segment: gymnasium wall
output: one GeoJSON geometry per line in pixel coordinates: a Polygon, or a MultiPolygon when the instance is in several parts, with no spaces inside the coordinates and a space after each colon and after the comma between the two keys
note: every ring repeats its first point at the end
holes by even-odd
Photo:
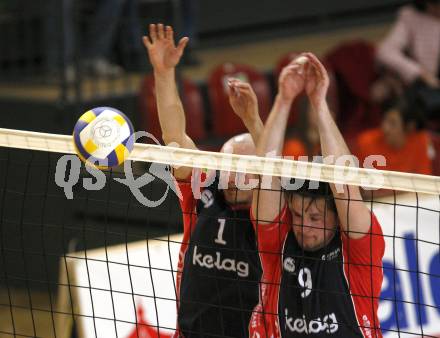
{"type": "Polygon", "coordinates": [[[369,1],[359,0],[340,0],[336,1],[320,0],[301,1],[269,0],[258,1],[248,0],[224,0],[222,1],[210,0],[199,1],[200,7],[200,15],[198,21],[200,33],[209,33],[217,31],[237,29],[241,27],[247,27],[251,26],[273,24],[307,18],[323,19],[329,16],[335,16],[350,13],[352,17],[359,16],[366,12],[380,12],[384,9],[397,7],[408,2],[404,0],[373,0],[369,1]]]}

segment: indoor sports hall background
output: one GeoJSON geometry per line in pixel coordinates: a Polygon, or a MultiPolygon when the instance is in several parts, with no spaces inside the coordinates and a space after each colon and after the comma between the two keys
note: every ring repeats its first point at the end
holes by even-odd
{"type": "MultiPolygon", "coordinates": [[[[105,172],[106,186],[98,191],[85,189],[84,181],[92,176],[82,167],[78,180],[72,187],[73,199],[69,199],[55,177],[59,158],[72,149],[52,153],[50,136],[41,139],[42,145],[35,147],[24,135],[20,149],[5,129],[67,135],[71,135],[76,121],[89,108],[109,105],[123,111],[132,121],[136,130],[145,130],[161,140],[155,100],[154,82],[146,53],[140,39],[150,23],[162,22],[173,25],[178,36],[190,36],[191,43],[178,69],[179,88],[188,118],[188,132],[202,150],[217,151],[226,139],[245,130],[230,108],[224,84],[230,75],[250,82],[257,93],[261,115],[266,117],[272,104],[280,71],[298,52],[311,51],[323,60],[332,77],[329,101],[335,110],[337,122],[353,151],[359,150],[358,135],[381,128],[383,115],[380,104],[370,98],[374,83],[384,73],[377,60],[377,50],[395,24],[401,7],[413,4],[404,0],[272,1],[228,0],[0,0],[0,193],[0,337],[171,337],[176,326],[175,275],[182,233],[182,218],[177,196],[170,191],[158,207],[147,208],[138,202],[128,187],[116,180],[126,178],[123,166],[105,172]]],[[[368,203],[382,223],[386,244],[379,314],[384,337],[440,337],[440,193],[425,194],[413,186],[405,192],[397,191],[368,203]]],[[[439,112],[430,113],[423,128],[427,150],[414,142],[409,154],[429,152],[430,185],[439,192],[440,157],[439,112]]],[[[295,140],[302,140],[304,149],[312,155],[314,145],[310,135],[306,101],[300,99],[292,110],[285,149],[295,149],[295,140]]],[[[150,201],[159,201],[167,190],[165,182],[157,178],[140,189],[150,201]]],[[[133,173],[136,178],[152,170],[149,162],[133,161],[133,173]]],[[[146,138],[137,142],[155,143],[146,138]]]]}

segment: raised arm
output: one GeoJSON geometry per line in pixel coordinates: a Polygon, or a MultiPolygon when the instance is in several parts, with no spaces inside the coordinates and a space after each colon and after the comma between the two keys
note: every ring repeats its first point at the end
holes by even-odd
{"type": "MultiPolygon", "coordinates": [[[[297,96],[304,89],[304,73],[301,65],[296,59],[283,69],[279,77],[278,92],[275,101],[260,138],[257,144],[257,155],[263,157],[270,152],[270,156],[281,156],[287,123],[292,103],[297,96]]],[[[284,196],[281,191],[281,183],[279,177],[262,177],[261,181],[270,181],[270,185],[267,188],[264,184],[253,192],[252,210],[254,217],[258,219],[258,224],[271,223],[280,212],[280,206],[283,207],[285,203],[284,196]]]]}
{"type": "MultiPolygon", "coordinates": [[[[181,148],[197,149],[193,141],[186,133],[186,125],[185,114],[182,103],[180,99],[176,83],[175,74],[175,68],[180,60],[186,45],[189,39],[186,37],[182,38],[176,47],[174,40],[174,35],[172,27],[168,26],[165,27],[161,24],[151,24],[149,28],[149,36],[144,36],[143,41],[148,53],[154,72],[156,97],[158,112],[162,133],[162,137],[166,145],[173,143],[177,143],[181,148]]],[[[192,168],[182,167],[175,170],[174,174],[177,179],[183,179],[189,177],[192,168]]]]}
{"type": "MultiPolygon", "coordinates": [[[[326,70],[316,56],[310,53],[304,54],[308,58],[307,69],[307,75],[305,85],[305,89],[309,99],[318,127],[320,138],[322,154],[326,159],[326,164],[334,164],[337,159],[347,155],[352,156],[335,122],[330,113],[326,100],[326,96],[329,84],[329,78],[326,70]],[[332,154],[335,159],[329,160],[332,154]]],[[[359,238],[369,231],[371,223],[371,215],[369,210],[365,205],[362,199],[359,187],[355,186],[339,186],[331,185],[332,191],[334,196],[340,222],[341,229],[348,232],[349,238],[359,238]]]]}
{"type": "Polygon", "coordinates": [[[251,135],[255,145],[257,145],[263,130],[263,123],[259,114],[257,97],[250,84],[235,78],[231,78],[228,82],[229,92],[229,101],[236,115],[240,117],[247,129],[251,135]]]}

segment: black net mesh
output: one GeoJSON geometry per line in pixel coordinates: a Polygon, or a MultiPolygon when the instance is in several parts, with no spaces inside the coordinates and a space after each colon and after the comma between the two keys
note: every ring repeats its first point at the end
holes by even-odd
{"type": "Polygon", "coordinates": [[[172,337],[177,329],[185,337],[264,337],[276,336],[393,337],[439,337],[440,330],[440,200],[438,195],[392,192],[384,197],[366,197],[365,203],[375,216],[370,233],[356,241],[346,240],[350,235],[330,226],[328,215],[337,215],[330,190],[326,189],[316,196],[307,189],[302,192],[280,193],[288,202],[287,208],[279,202],[279,217],[271,224],[263,224],[257,214],[250,217],[247,192],[228,185],[221,187],[220,176],[211,170],[168,186],[170,169],[163,165],[132,162],[134,178],[138,180],[143,200],[129,189],[123,167],[103,172],[104,181],[82,165],[76,177],[74,168],[79,162],[75,156],[1,148],[0,157],[0,337],[172,337]],[[308,231],[322,231],[322,223],[328,232],[322,232],[326,245],[313,250],[307,249],[308,231]],[[168,176],[157,175],[158,168],[164,171],[168,176]],[[212,184],[205,187],[207,180],[212,178],[212,184]]]}

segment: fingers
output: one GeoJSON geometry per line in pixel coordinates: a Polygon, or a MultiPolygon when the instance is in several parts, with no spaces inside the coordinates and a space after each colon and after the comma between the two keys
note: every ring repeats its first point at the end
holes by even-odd
{"type": "Polygon", "coordinates": [[[318,74],[314,65],[312,64],[308,65],[308,66],[306,70],[306,77],[309,79],[313,77],[316,77],[318,74]]]}
{"type": "Polygon", "coordinates": [[[293,63],[299,65],[300,67],[298,71],[298,73],[302,75],[307,73],[309,66],[309,60],[305,54],[303,53],[301,53],[298,57],[293,60],[293,63]]]}
{"type": "Polygon", "coordinates": [[[287,66],[286,65],[285,69],[287,73],[299,72],[303,66],[299,64],[292,64],[287,66]]]}
{"type": "Polygon", "coordinates": [[[152,43],[154,43],[158,40],[163,39],[168,39],[172,40],[174,36],[174,34],[173,30],[171,26],[164,26],[164,25],[160,23],[158,24],[150,24],[149,27],[149,36],[151,40],[152,43]]]}
{"type": "Polygon", "coordinates": [[[150,38],[152,42],[152,43],[156,42],[157,38],[157,32],[156,25],[154,24],[150,24],[149,27],[149,32],[150,38]]]}
{"type": "Polygon", "coordinates": [[[301,53],[303,54],[301,54],[293,60],[292,59],[292,63],[298,64],[301,65],[305,65],[308,61],[309,60],[305,54],[301,53]]]}
{"type": "Polygon", "coordinates": [[[157,34],[159,39],[164,39],[165,37],[164,25],[160,23],[157,26],[157,34]]]}
{"type": "Polygon", "coordinates": [[[239,85],[241,81],[237,79],[233,78],[229,78],[228,81],[229,95],[236,96],[237,98],[240,94],[239,90],[238,89],[238,85],[239,85]]]}
{"type": "Polygon", "coordinates": [[[189,39],[188,37],[185,37],[181,38],[177,46],[177,49],[180,55],[182,54],[185,48],[189,41],[189,39]]]}
{"type": "Polygon", "coordinates": [[[317,75],[322,78],[328,77],[327,72],[327,71],[323,65],[317,57],[312,53],[308,52],[309,53],[305,53],[306,57],[310,60],[310,63],[313,67],[317,75]]]}
{"type": "Polygon", "coordinates": [[[228,85],[238,88],[248,89],[252,89],[251,88],[250,84],[238,79],[234,78],[230,78],[229,80],[228,78],[228,85]]]}
{"type": "Polygon", "coordinates": [[[295,63],[292,63],[283,68],[283,69],[280,75],[279,80],[279,81],[283,82],[287,77],[298,74],[298,75],[302,76],[303,74],[303,69],[302,71],[303,66],[295,63]]]}
{"type": "Polygon", "coordinates": [[[152,45],[152,44],[148,36],[143,36],[142,39],[144,45],[148,50],[152,45]]]}
{"type": "Polygon", "coordinates": [[[174,36],[174,33],[172,27],[167,25],[165,29],[165,38],[168,40],[173,40],[174,36]]]}
{"type": "Polygon", "coordinates": [[[290,73],[291,73],[294,68],[291,66],[295,66],[293,65],[287,65],[289,66],[285,66],[282,70],[279,77],[280,79],[280,80],[284,78],[290,73]]]}
{"type": "Polygon", "coordinates": [[[320,68],[321,63],[317,57],[312,53],[311,52],[307,52],[303,54],[310,60],[310,62],[319,68],[320,68]]]}
{"type": "Polygon", "coordinates": [[[235,78],[232,78],[228,79],[228,85],[231,90],[232,93],[238,96],[241,94],[246,95],[251,95],[253,92],[252,86],[248,83],[247,83],[235,78]]]}
{"type": "Polygon", "coordinates": [[[319,60],[314,54],[309,52],[305,52],[300,54],[299,56],[292,60],[289,66],[296,65],[300,67],[298,72],[301,74],[303,72],[310,76],[315,75],[321,78],[326,76],[327,72],[325,68],[319,60]]]}

